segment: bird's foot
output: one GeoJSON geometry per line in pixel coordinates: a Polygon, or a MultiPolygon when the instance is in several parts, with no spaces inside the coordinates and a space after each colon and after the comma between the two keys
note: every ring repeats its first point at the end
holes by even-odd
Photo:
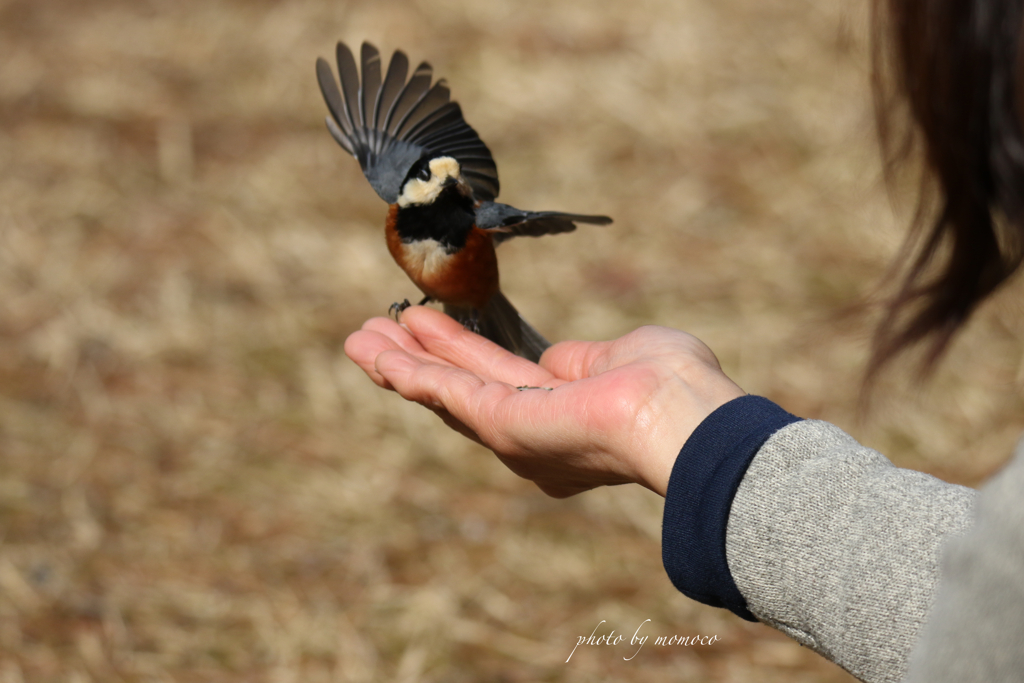
{"type": "Polygon", "coordinates": [[[401,302],[396,302],[391,305],[388,310],[389,316],[393,316],[397,322],[401,313],[406,309],[412,305],[407,298],[401,302]]]}
{"type": "MultiPolygon", "coordinates": [[[[388,310],[389,315],[393,315],[397,321],[401,313],[406,309],[412,305],[408,299],[405,299],[401,302],[396,302],[391,305],[388,310]]],[[[426,296],[421,300],[416,305],[422,306],[433,300],[430,296],[426,296]]]]}
{"type": "Polygon", "coordinates": [[[481,334],[480,321],[480,313],[477,309],[473,309],[468,320],[464,324],[465,329],[479,335],[481,334]]]}

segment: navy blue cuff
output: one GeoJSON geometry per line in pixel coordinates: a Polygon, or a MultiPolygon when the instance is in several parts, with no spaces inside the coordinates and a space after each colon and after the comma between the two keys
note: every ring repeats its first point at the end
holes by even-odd
{"type": "Polygon", "coordinates": [[[747,395],[733,400],[717,409],[700,424],[684,445],[674,465],[667,490],[663,522],[663,563],[673,584],[685,595],[702,603],[728,609],[746,620],[755,621],[729,570],[726,557],[726,529],[733,499],[750,462],[769,437],[781,428],[800,420],[765,398],[747,395]]]}

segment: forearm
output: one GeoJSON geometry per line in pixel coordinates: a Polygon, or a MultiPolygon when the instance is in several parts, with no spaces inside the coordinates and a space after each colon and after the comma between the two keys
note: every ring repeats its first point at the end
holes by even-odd
{"type": "MultiPolygon", "coordinates": [[[[746,604],[736,613],[752,616],[779,629],[867,681],[898,681],[905,675],[909,653],[932,604],[939,575],[939,553],[946,540],[970,527],[974,492],[919,473],[894,467],[884,456],[862,446],[832,424],[804,420],[781,428],[760,445],[737,486],[722,533],[729,581],[734,583],[746,604]]],[[[692,581],[691,577],[678,574],[678,560],[666,555],[666,567],[678,585],[692,581]]],[[[697,429],[697,441],[727,438],[728,434],[711,434],[697,429]]],[[[703,541],[710,549],[717,541],[719,532],[709,530],[703,541]]],[[[683,461],[673,473],[673,480],[687,476],[688,465],[683,461]]],[[[666,509],[675,506],[671,484],[666,509]]],[[[724,577],[717,577],[718,586],[727,583],[724,577]]]]}
{"type": "Polygon", "coordinates": [[[1015,457],[979,491],[974,508],[974,522],[968,532],[951,540],[943,549],[942,580],[929,619],[917,642],[906,683],[961,683],[965,681],[983,681],[987,683],[1020,682],[1024,669],[1024,518],[1024,508],[1021,504],[1021,493],[1024,489],[1024,446],[1022,442],[1015,457]]]}
{"type": "Polygon", "coordinates": [[[919,472],[896,468],[883,455],[864,447],[831,424],[807,421],[780,431],[769,440],[753,460],[734,499],[727,531],[727,554],[732,574],[752,613],[830,659],[865,681],[899,681],[905,676],[909,654],[932,605],[939,578],[939,558],[944,542],[970,527],[974,490],[949,484],[919,472]]]}

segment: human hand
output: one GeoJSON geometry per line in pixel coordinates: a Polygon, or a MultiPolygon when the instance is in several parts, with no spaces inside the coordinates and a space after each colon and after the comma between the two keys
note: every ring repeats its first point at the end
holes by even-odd
{"type": "Polygon", "coordinates": [[[664,496],[676,456],[694,429],[716,408],[745,393],[723,373],[711,349],[690,334],[662,327],[645,326],[611,342],[568,341],[554,345],[543,354],[539,365],[516,356],[475,334],[439,311],[417,306],[403,311],[400,325],[387,318],[373,318],[346,340],[345,352],[379,385],[433,410],[451,427],[491,449],[513,472],[536,483],[546,494],[563,498],[602,485],[636,482],[664,496]],[[521,385],[551,389],[516,389],[521,385]]]}

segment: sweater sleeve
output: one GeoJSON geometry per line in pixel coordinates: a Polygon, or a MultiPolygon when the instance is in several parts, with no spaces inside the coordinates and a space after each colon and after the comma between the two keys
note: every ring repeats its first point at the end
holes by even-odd
{"type": "Polygon", "coordinates": [[[799,420],[766,399],[755,396],[744,396],[727,403],[716,410],[701,423],[687,441],[675,462],[667,490],[663,526],[663,563],[673,583],[680,592],[699,602],[728,609],[744,619],[755,621],[730,573],[726,557],[726,529],[733,498],[751,460],[769,437],[779,429],[799,420]]]}
{"type": "Polygon", "coordinates": [[[951,540],[944,548],[942,560],[942,578],[930,616],[914,649],[907,683],[961,683],[965,681],[983,681],[987,683],[1020,682],[1024,676],[1024,503],[1024,446],[1023,442],[1012,461],[980,490],[975,507],[975,522],[967,533],[951,540]]]}
{"type": "Polygon", "coordinates": [[[750,462],[732,502],[726,532],[726,556],[731,576],[754,617],[784,632],[867,682],[896,682],[906,675],[911,650],[934,603],[940,572],[940,554],[946,542],[970,529],[975,492],[915,471],[897,468],[881,454],[861,445],[832,424],[803,420],[772,433],[750,462]]]}

